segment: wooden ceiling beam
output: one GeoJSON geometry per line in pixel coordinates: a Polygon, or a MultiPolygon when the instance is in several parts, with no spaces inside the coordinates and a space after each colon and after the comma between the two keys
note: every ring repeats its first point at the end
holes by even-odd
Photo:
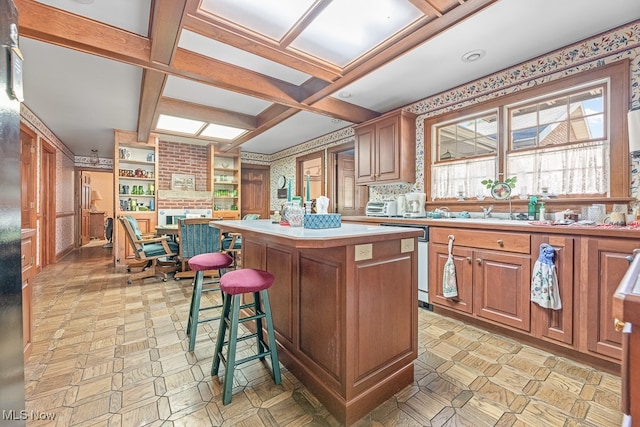
{"type": "Polygon", "coordinates": [[[157,108],[163,91],[167,76],[165,73],[149,69],[144,69],[142,79],[140,99],[137,127],[137,133],[138,141],[147,141],[150,135],[156,119],[157,108]]]}
{"type": "Polygon", "coordinates": [[[249,132],[239,136],[230,144],[220,147],[220,151],[228,151],[239,146],[287,119],[298,113],[300,110],[280,105],[273,104],[257,116],[258,123],[258,127],[249,132]]]}
{"type": "Polygon", "coordinates": [[[153,0],[153,5],[151,27],[151,53],[150,57],[151,61],[166,65],[170,64],[175,50],[178,44],[181,30],[183,17],[186,11],[186,4],[187,0],[153,0]]]}
{"type": "MultiPolygon", "coordinates": [[[[154,62],[169,65],[177,46],[181,29],[181,23],[186,7],[186,0],[156,0],[152,1],[151,21],[150,25],[151,43],[150,60],[154,62]]],[[[138,141],[147,141],[155,122],[158,105],[168,76],[163,72],[148,69],[144,69],[142,78],[139,111],[137,127],[138,141]]]]}
{"type": "Polygon", "coordinates": [[[42,4],[33,0],[13,0],[19,12],[19,21],[20,35],[29,38],[91,54],[139,66],[149,66],[149,62],[151,46],[149,39],[93,20],[42,4]]]}
{"type": "Polygon", "coordinates": [[[316,0],[314,4],[309,9],[289,30],[280,41],[280,46],[284,48],[288,47],[290,43],[298,37],[317,17],[331,2],[333,0],[316,0]]]}
{"type": "Polygon", "coordinates": [[[329,82],[333,81],[341,77],[341,71],[339,67],[325,62],[316,61],[301,55],[295,55],[283,48],[275,41],[246,34],[236,31],[223,23],[201,14],[196,16],[189,14],[183,22],[185,29],[253,54],[270,60],[307,74],[329,82]]]}
{"type": "Polygon", "coordinates": [[[443,15],[441,11],[434,7],[431,3],[426,0],[409,0],[411,4],[412,4],[426,15],[433,15],[439,17],[443,15]]]}

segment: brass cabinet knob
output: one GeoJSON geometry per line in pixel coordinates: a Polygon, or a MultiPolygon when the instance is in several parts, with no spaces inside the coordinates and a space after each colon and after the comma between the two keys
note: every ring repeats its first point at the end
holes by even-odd
{"type": "Polygon", "coordinates": [[[616,318],[614,321],[614,329],[619,332],[621,332],[625,326],[625,322],[623,322],[616,318]]]}
{"type": "Polygon", "coordinates": [[[469,263],[473,262],[472,261],[472,258],[470,257],[466,257],[466,261],[469,263]]]}
{"type": "Polygon", "coordinates": [[[476,261],[478,265],[481,265],[482,263],[482,259],[479,259],[479,257],[476,261]]]}
{"type": "Polygon", "coordinates": [[[24,255],[22,255],[22,260],[25,260],[26,258],[26,256],[24,255]]]}
{"type": "Polygon", "coordinates": [[[502,239],[498,239],[500,240],[497,240],[497,244],[502,247],[504,246],[504,243],[502,239]]]}

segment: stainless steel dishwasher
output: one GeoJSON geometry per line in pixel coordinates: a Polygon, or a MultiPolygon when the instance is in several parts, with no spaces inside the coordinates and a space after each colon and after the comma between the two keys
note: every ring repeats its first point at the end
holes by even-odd
{"type": "Polygon", "coordinates": [[[431,310],[432,308],[429,300],[428,281],[428,253],[429,231],[429,226],[425,225],[401,223],[381,223],[380,226],[407,227],[423,230],[423,235],[418,238],[417,248],[418,266],[418,304],[431,310]]]}

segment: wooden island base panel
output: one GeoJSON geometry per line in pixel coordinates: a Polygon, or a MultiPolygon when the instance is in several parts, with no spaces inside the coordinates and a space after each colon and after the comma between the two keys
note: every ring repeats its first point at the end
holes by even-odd
{"type": "Polygon", "coordinates": [[[318,230],[280,226],[267,220],[252,221],[213,221],[210,226],[243,234],[243,267],[264,269],[275,275],[275,281],[269,292],[280,360],[314,395],[338,421],[347,425],[354,423],[413,381],[414,368],[413,363],[417,356],[417,238],[422,231],[404,228],[343,224],[341,228],[318,230]]]}

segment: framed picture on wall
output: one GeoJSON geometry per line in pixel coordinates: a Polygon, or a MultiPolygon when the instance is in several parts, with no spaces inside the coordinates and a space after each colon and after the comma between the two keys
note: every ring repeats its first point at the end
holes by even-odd
{"type": "Polygon", "coordinates": [[[171,190],[186,191],[195,191],[195,175],[185,174],[172,174],[171,190]]]}

